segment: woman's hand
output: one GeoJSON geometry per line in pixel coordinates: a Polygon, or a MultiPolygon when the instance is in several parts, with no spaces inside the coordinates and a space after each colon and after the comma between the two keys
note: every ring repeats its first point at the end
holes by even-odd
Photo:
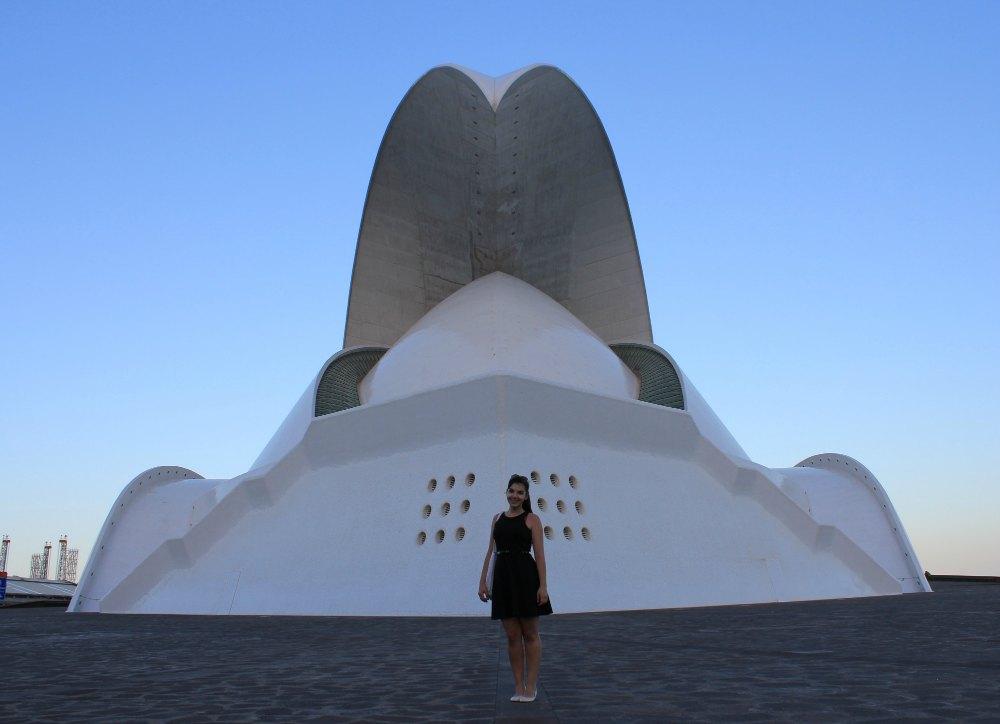
{"type": "Polygon", "coordinates": [[[549,597],[547,591],[547,586],[541,586],[538,590],[536,597],[536,601],[538,605],[543,605],[549,601],[549,597]]]}
{"type": "Polygon", "coordinates": [[[480,584],[478,594],[481,601],[484,602],[488,601],[490,598],[490,592],[486,585],[485,581],[481,581],[480,584]]]}

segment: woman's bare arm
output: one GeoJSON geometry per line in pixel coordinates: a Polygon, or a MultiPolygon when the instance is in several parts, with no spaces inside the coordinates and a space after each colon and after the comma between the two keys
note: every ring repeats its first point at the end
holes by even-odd
{"type": "Polygon", "coordinates": [[[493,555],[495,543],[493,535],[493,529],[499,515],[495,515],[491,523],[488,548],[484,560],[481,575],[481,582],[485,583],[488,571],[489,562],[492,555],[493,555]]]}
{"type": "Polygon", "coordinates": [[[531,531],[534,554],[539,576],[540,585],[537,598],[538,604],[543,604],[548,601],[547,586],[547,574],[543,540],[544,542],[543,528],[539,517],[533,513],[528,516],[528,520],[531,531]]]}
{"type": "Polygon", "coordinates": [[[479,596],[482,601],[488,600],[490,592],[487,588],[487,578],[489,563],[494,551],[494,543],[493,530],[499,514],[496,514],[491,522],[488,548],[484,559],[479,586],[479,596]]]}

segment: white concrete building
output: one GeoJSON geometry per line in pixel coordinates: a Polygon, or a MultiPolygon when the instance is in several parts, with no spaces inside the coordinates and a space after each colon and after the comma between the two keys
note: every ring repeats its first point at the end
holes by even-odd
{"type": "Polygon", "coordinates": [[[929,590],[920,565],[889,499],[871,472],[850,457],[833,453],[810,456],[792,468],[770,469],[753,463],[667,352],[653,344],[639,257],[621,181],[603,127],[581,91],[558,69],[537,65],[496,80],[450,66],[431,70],[410,90],[391,121],[376,162],[360,231],[343,349],[326,362],[248,472],[231,480],[207,480],[182,467],[155,467],[132,480],[114,503],[71,603],[70,611],[227,614],[489,615],[475,594],[493,514],[505,508],[505,482],[514,472],[531,476],[531,497],[545,527],[550,593],[556,612],[600,611],[894,594],[929,590]],[[324,550],[315,560],[303,557],[303,550],[324,550]],[[267,532],[267,546],[249,546],[267,532]]]}

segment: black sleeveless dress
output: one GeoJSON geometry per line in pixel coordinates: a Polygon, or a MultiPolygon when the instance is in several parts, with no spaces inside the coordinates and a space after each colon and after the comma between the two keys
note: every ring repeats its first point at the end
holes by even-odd
{"type": "Polygon", "coordinates": [[[507,618],[528,618],[553,613],[550,601],[540,606],[537,603],[537,593],[540,583],[536,562],[530,554],[532,545],[531,532],[526,523],[527,511],[511,519],[504,512],[497,518],[493,531],[496,554],[491,595],[492,605],[491,618],[495,620],[507,618]]]}

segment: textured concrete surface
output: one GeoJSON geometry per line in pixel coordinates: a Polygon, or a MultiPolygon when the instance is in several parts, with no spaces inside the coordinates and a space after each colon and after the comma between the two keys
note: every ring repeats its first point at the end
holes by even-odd
{"type": "Polygon", "coordinates": [[[461,71],[448,67],[434,69],[416,83],[399,106],[387,130],[374,167],[359,234],[345,334],[345,347],[360,345],[389,346],[431,308],[470,281],[498,270],[522,279],[556,299],[606,341],[652,341],[645,289],[630,214],[616,163],[604,129],[586,97],[566,75],[551,66],[539,66],[514,81],[495,112],[476,83],[461,71]]]}
{"type": "Polygon", "coordinates": [[[0,610],[0,632],[6,653],[0,720],[347,721],[494,720],[575,721],[695,720],[780,721],[1000,720],[1000,585],[942,583],[937,593],[867,599],[546,617],[542,625],[544,653],[539,701],[531,705],[509,703],[512,684],[499,625],[486,619],[194,617],[69,615],[55,609],[0,610]]]}

